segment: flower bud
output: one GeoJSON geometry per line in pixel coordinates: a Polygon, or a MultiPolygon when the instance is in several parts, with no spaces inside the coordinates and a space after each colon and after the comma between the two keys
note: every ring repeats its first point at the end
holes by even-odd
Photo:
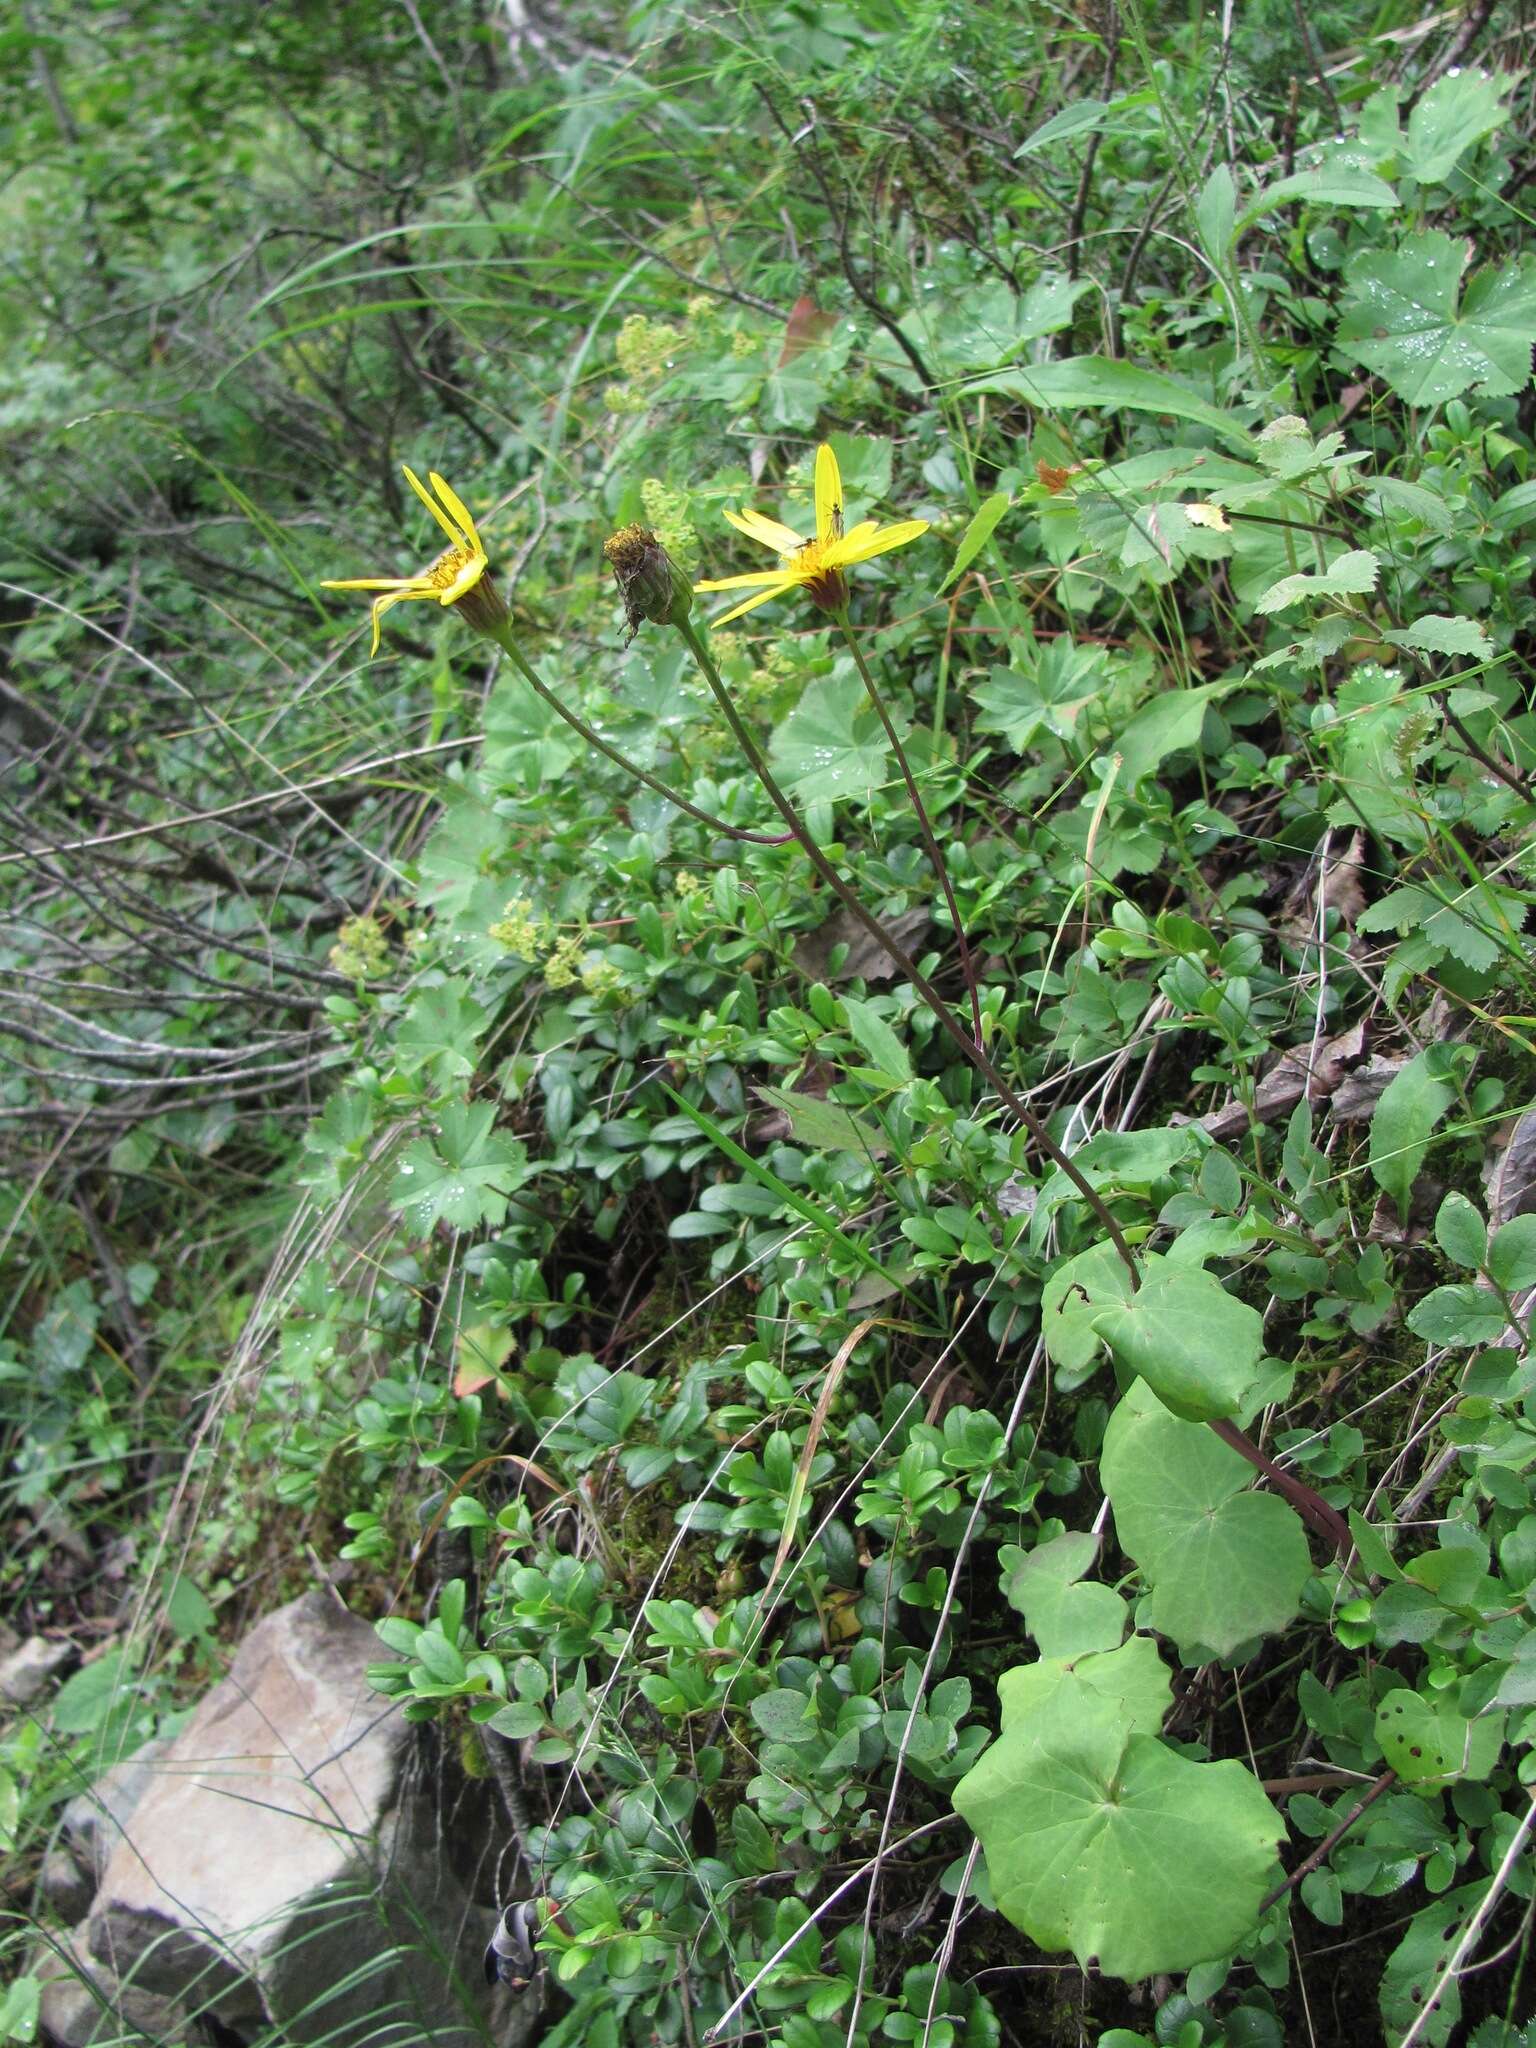
{"type": "Polygon", "coordinates": [[[642,622],[682,625],[692,611],[692,588],[649,527],[636,523],[617,530],[604,545],[604,555],[613,570],[626,615],[629,630],[626,645],[633,640],[642,622]]]}

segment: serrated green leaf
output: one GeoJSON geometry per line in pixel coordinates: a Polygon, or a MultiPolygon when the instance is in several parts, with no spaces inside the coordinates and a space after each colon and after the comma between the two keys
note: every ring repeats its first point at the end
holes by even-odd
{"type": "Polygon", "coordinates": [[[428,1068],[435,1088],[446,1089],[453,1081],[467,1079],[475,1070],[475,1045],[489,1022],[488,1014],[470,994],[468,981],[452,980],[421,990],[415,997],[395,1037],[396,1059],[403,1072],[412,1073],[428,1068]]]}
{"type": "Polygon", "coordinates": [[[1422,184],[1442,182],[1469,148],[1504,123],[1509,111],[1503,100],[1506,81],[1477,69],[1457,67],[1431,85],[1414,104],[1399,157],[1402,172],[1422,184]]]}
{"type": "Polygon", "coordinates": [[[770,763],[792,794],[805,804],[828,803],[852,796],[866,797],[886,781],[891,750],[862,683],[856,676],[836,675],[811,681],[797,705],[774,731],[770,746],[770,763]]]}
{"type": "Polygon", "coordinates": [[[1394,248],[1362,250],[1346,267],[1347,304],[1336,335],[1341,350],[1387,380],[1398,396],[1415,405],[1436,405],[1471,388],[1484,395],[1514,394],[1531,381],[1531,346],[1536,337],[1536,278],[1529,255],[1483,268],[1470,279],[1458,310],[1458,286],[1471,254],[1471,243],[1431,230],[1405,239],[1394,248]]]}
{"type": "Polygon", "coordinates": [[[402,1153],[390,1191],[391,1204],[424,1236],[442,1221],[458,1229],[473,1229],[483,1222],[498,1225],[505,1220],[510,1196],[523,1184],[528,1172],[526,1153],[519,1142],[494,1134],[495,1104],[450,1104],[443,1110],[437,1138],[413,1140],[402,1153]]]}
{"type": "Polygon", "coordinates": [[[1406,628],[1389,630],[1382,636],[1392,644],[1406,648],[1448,655],[1465,655],[1480,660],[1487,660],[1494,652],[1493,644],[1485,632],[1473,621],[1464,617],[1427,614],[1415,620],[1406,628]]]}
{"type": "Polygon", "coordinates": [[[1352,550],[1338,554],[1324,571],[1316,574],[1303,572],[1287,576],[1269,587],[1255,600],[1254,609],[1261,614],[1273,614],[1306,600],[1366,594],[1374,590],[1379,572],[1379,563],[1376,555],[1367,550],[1352,550]]]}

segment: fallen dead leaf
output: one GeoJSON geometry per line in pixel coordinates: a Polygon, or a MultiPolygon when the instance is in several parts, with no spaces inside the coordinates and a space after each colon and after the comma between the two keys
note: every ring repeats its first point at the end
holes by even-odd
{"type": "MultiPolygon", "coordinates": [[[[811,979],[837,985],[857,977],[871,983],[892,980],[897,970],[889,955],[857,919],[841,908],[814,931],[801,935],[791,951],[795,965],[811,979]],[[848,948],[841,965],[833,972],[827,964],[838,945],[848,948]]],[[[914,906],[896,917],[883,921],[893,940],[909,954],[932,924],[927,907],[914,906]]]]}
{"type": "Polygon", "coordinates": [[[1483,1179],[1490,1229],[1497,1229],[1512,1218],[1536,1206],[1536,1109],[1501,1127],[1495,1138],[1496,1150],[1485,1169],[1483,1179]]]}
{"type": "MultiPolygon", "coordinates": [[[[1312,1103],[1333,1099],[1335,1116],[1339,1115],[1338,1099],[1364,1053],[1366,1023],[1363,1018],[1347,1030],[1324,1041],[1317,1047],[1315,1059],[1311,1045],[1290,1048],[1259,1082],[1255,1091],[1254,1112],[1260,1122],[1271,1122],[1289,1113],[1305,1094],[1312,1103]]],[[[1249,1127],[1249,1108],[1234,1100],[1200,1118],[1200,1123],[1218,1143],[1241,1136],[1249,1127]]]]}

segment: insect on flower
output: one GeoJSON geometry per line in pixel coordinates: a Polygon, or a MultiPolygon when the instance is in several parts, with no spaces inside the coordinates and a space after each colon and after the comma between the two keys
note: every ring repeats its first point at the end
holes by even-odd
{"type": "Polygon", "coordinates": [[[751,589],[757,592],[712,623],[725,624],[773,598],[802,587],[820,609],[834,613],[845,610],[849,594],[843,570],[913,541],[928,530],[928,521],[910,520],[883,527],[869,519],[844,532],[842,483],[836,457],[830,445],[823,444],[817,449],[814,484],[816,537],[806,541],[788,527],[753,510],[725,512],[725,518],[741,532],[780,553],[778,570],[697,582],[696,592],[751,589]]]}
{"type": "Polygon", "coordinates": [[[429,472],[430,492],[408,466],[402,466],[405,478],[453,543],[424,570],[408,577],[326,580],[321,587],[343,590],[369,590],[383,592],[372,605],[373,636],[370,657],[379,650],[381,617],[394,605],[410,599],[429,599],[457,609],[475,632],[493,635],[506,623],[509,614],[489,572],[487,555],[469,511],[460,498],[436,471],[429,472]]]}

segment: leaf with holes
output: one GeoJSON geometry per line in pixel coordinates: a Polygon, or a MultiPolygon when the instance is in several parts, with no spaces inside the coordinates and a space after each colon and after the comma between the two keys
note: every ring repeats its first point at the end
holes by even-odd
{"type": "Polygon", "coordinates": [[[1469,1720],[1459,1714],[1451,1697],[1428,1698],[1401,1687],[1388,1692],[1377,1707],[1374,1732],[1387,1764],[1405,1784],[1443,1785],[1459,1778],[1486,1779],[1497,1761],[1503,1744],[1505,1717],[1502,1713],[1469,1720]]]}

